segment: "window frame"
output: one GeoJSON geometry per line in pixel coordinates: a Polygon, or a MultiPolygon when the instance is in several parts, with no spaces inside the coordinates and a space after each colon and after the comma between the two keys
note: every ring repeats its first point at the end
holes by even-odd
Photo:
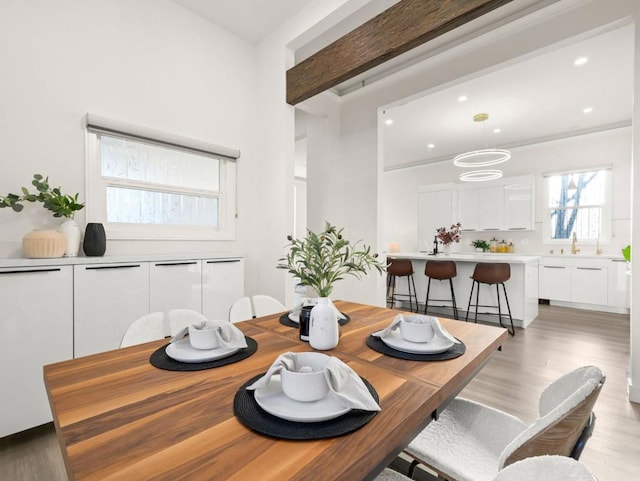
{"type": "MultiPolygon", "coordinates": [[[[87,222],[101,222],[104,226],[108,239],[121,240],[235,240],[236,235],[237,175],[236,163],[222,155],[206,154],[219,159],[220,165],[220,192],[216,195],[219,203],[218,216],[218,226],[151,224],[117,223],[107,221],[106,194],[108,186],[127,187],[136,185],[136,182],[102,177],[101,168],[101,153],[100,136],[104,135],[151,143],[171,149],[180,149],[202,154],[196,149],[159,140],[144,138],[124,132],[103,132],[87,127],[86,132],[85,180],[86,188],[86,214],[87,222]]],[[[193,195],[194,189],[182,189],[167,185],[165,192],[182,192],[188,195],[193,195]]]]}
{"type": "Polygon", "coordinates": [[[583,239],[577,238],[579,243],[585,245],[611,245],[612,241],[612,234],[611,230],[612,220],[612,166],[595,166],[597,167],[576,169],[565,171],[547,173],[543,174],[544,186],[542,211],[544,212],[542,221],[543,227],[543,244],[556,245],[571,245],[572,241],[571,236],[567,239],[552,239],[551,212],[558,208],[549,206],[550,188],[550,179],[557,176],[576,175],[592,172],[604,171],[606,176],[604,182],[603,203],[599,205],[589,204],[571,208],[583,209],[597,207],[602,207],[602,221],[600,227],[600,235],[598,239],[583,239]]]}

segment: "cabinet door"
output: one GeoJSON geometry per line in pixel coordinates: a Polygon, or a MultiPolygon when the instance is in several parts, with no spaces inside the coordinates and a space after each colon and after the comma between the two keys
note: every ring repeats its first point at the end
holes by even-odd
{"type": "Polygon", "coordinates": [[[608,280],[607,277],[607,269],[600,267],[577,266],[572,270],[571,287],[571,302],[601,305],[607,305],[608,298],[607,293],[608,280]]]}
{"type": "Polygon", "coordinates": [[[533,191],[533,186],[532,182],[527,182],[526,181],[509,184],[504,187],[504,216],[505,228],[508,230],[534,230],[534,214],[533,191]]]}
{"type": "Polygon", "coordinates": [[[571,298],[571,268],[567,266],[553,265],[549,265],[539,264],[538,296],[541,299],[570,302],[571,298]]]}
{"type": "Polygon", "coordinates": [[[479,209],[479,226],[481,230],[493,231],[496,230],[503,230],[504,226],[504,190],[502,185],[489,187],[479,189],[479,197],[478,201],[479,209]]]}
{"type": "Polygon", "coordinates": [[[433,248],[433,243],[437,228],[445,226],[447,228],[454,223],[453,214],[457,210],[455,204],[455,192],[451,186],[446,188],[430,190],[418,193],[418,251],[431,251],[433,248]]]}
{"type": "Polygon", "coordinates": [[[27,429],[52,421],[52,417],[43,381],[43,365],[73,358],[73,273],[71,265],[59,267],[11,268],[0,269],[0,337],[3,341],[0,357],[0,405],[3,414],[0,418],[0,438],[27,429]]]}
{"type": "Polygon", "coordinates": [[[609,264],[608,269],[608,306],[615,307],[630,308],[630,277],[627,273],[627,262],[623,259],[612,259],[609,264]]]}
{"type": "Polygon", "coordinates": [[[244,263],[243,259],[211,259],[202,261],[202,297],[203,315],[209,319],[227,320],[230,307],[233,302],[239,298],[244,296],[244,263]]]}
{"type": "Polygon", "coordinates": [[[201,264],[199,259],[195,260],[153,262],[150,266],[150,312],[162,311],[166,312],[172,309],[187,309],[202,312],[201,264]]]}
{"type": "Polygon", "coordinates": [[[122,337],[131,323],[149,311],[149,268],[147,263],[124,263],[120,264],[74,265],[74,356],[78,357],[119,348],[122,337]]]}
{"type": "Polygon", "coordinates": [[[475,231],[479,229],[479,189],[477,188],[458,189],[458,215],[457,220],[461,223],[462,231],[475,231]]]}

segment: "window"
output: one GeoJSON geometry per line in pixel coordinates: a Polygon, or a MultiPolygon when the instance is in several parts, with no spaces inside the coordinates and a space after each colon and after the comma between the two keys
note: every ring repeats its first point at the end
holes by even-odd
{"type": "Polygon", "coordinates": [[[575,231],[577,239],[582,242],[594,242],[609,243],[611,218],[610,207],[610,169],[605,168],[600,170],[582,171],[547,175],[545,181],[546,214],[544,218],[545,238],[550,242],[566,243],[575,231]]]}
{"type": "Polygon", "coordinates": [[[216,146],[204,149],[202,144],[186,139],[145,129],[142,136],[139,128],[115,122],[118,129],[113,128],[114,121],[95,122],[95,117],[88,116],[87,195],[88,220],[105,223],[109,238],[132,239],[233,239],[235,227],[235,159],[215,152],[224,148],[216,146]]]}

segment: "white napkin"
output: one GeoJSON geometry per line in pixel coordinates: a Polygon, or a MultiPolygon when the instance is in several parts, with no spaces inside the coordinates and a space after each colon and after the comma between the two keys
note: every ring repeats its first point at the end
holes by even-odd
{"type": "MultiPolygon", "coordinates": [[[[430,324],[434,330],[434,335],[439,335],[456,344],[460,344],[460,342],[443,328],[438,318],[432,316],[420,315],[413,315],[413,322],[418,323],[430,324]]],[[[404,318],[403,314],[398,314],[387,328],[373,333],[370,335],[377,337],[383,338],[395,330],[400,327],[400,323],[404,318]]]]}
{"type": "MultiPolygon", "coordinates": [[[[294,314],[294,318],[298,316],[304,305],[316,305],[318,301],[317,302],[317,298],[303,298],[299,303],[295,305],[291,311],[291,314],[294,314]]],[[[329,303],[336,313],[337,319],[342,320],[346,319],[346,316],[342,313],[335,307],[329,298],[329,303]]]]}
{"type": "MultiPolygon", "coordinates": [[[[226,321],[208,320],[199,326],[193,326],[200,328],[208,327],[211,328],[215,328],[215,334],[218,339],[219,347],[230,348],[244,348],[248,347],[245,337],[242,331],[236,327],[233,323],[226,321]]],[[[185,326],[171,339],[170,343],[175,342],[185,337],[188,332],[189,326],[185,326]]]]}
{"type": "MultiPolygon", "coordinates": [[[[324,371],[327,382],[329,386],[329,396],[333,396],[341,405],[346,408],[370,411],[381,411],[380,407],[373,397],[360,377],[347,365],[339,359],[332,356],[329,360],[324,371]]],[[[295,360],[296,353],[287,352],[278,356],[274,362],[263,376],[245,389],[252,390],[259,389],[267,386],[272,376],[284,369],[293,369],[295,365],[295,360]]]]}

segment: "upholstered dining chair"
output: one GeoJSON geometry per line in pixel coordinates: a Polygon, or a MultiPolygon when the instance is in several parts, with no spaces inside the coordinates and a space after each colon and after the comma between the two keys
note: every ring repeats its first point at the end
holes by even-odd
{"type": "Polygon", "coordinates": [[[199,312],[189,309],[173,309],[168,311],[167,316],[168,318],[170,335],[174,336],[185,327],[196,324],[200,324],[207,321],[207,318],[199,312]]]}
{"type": "Polygon", "coordinates": [[[154,312],[142,316],[133,322],[127,329],[120,343],[120,348],[126,347],[165,338],[165,324],[163,312],[154,312]]]}
{"type": "Polygon", "coordinates": [[[499,472],[494,481],[597,481],[597,479],[583,464],[576,460],[565,456],[550,455],[533,457],[522,460],[508,466],[499,472]]]}
{"type": "Polygon", "coordinates": [[[238,322],[245,321],[253,318],[253,312],[250,298],[245,296],[238,299],[231,305],[229,312],[229,321],[233,323],[238,322]]]}
{"type": "Polygon", "coordinates": [[[385,468],[375,479],[374,481],[411,481],[411,479],[396,471],[389,468],[385,468]]]}
{"type": "Polygon", "coordinates": [[[286,306],[276,299],[270,296],[266,295],[255,295],[252,297],[253,303],[253,312],[255,317],[260,317],[288,310],[286,306]]]}
{"type": "Polygon", "coordinates": [[[443,479],[461,481],[492,481],[503,467],[532,456],[555,455],[579,457],[580,452],[573,452],[584,430],[591,431],[592,427],[588,426],[593,407],[605,380],[603,372],[595,366],[584,366],[568,373],[552,383],[544,390],[539,399],[539,417],[531,426],[508,413],[462,398],[455,398],[443,411],[438,420],[431,422],[404,450],[418,462],[426,465],[438,473],[443,479]]]}

